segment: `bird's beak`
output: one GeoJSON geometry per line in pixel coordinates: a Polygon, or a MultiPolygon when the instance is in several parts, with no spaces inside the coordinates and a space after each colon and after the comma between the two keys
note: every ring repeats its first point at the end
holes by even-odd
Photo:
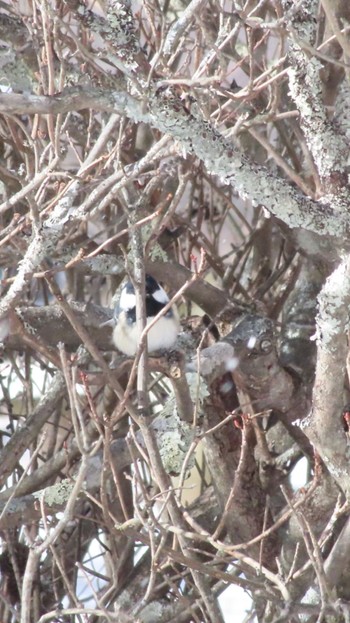
{"type": "Polygon", "coordinates": [[[105,322],[100,325],[101,329],[103,327],[109,326],[107,327],[114,327],[115,323],[114,318],[111,318],[111,319],[105,322]]]}

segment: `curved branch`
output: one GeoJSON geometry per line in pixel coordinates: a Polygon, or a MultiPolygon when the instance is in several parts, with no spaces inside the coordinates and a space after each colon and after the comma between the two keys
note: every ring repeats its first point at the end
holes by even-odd
{"type": "Polygon", "coordinates": [[[349,499],[350,493],[348,453],[347,449],[346,438],[341,426],[341,415],[343,407],[343,399],[346,359],[348,351],[347,336],[349,325],[350,291],[350,259],[348,256],[328,278],[318,298],[319,304],[319,313],[317,319],[317,360],[315,381],[313,395],[313,411],[303,425],[303,429],[316,448],[329,471],[349,499]]]}
{"type": "Polygon", "coordinates": [[[322,204],[305,197],[292,186],[263,166],[251,162],[233,143],[228,141],[207,121],[191,114],[179,98],[171,96],[167,99],[165,95],[151,88],[139,97],[132,96],[125,90],[110,90],[87,87],[74,87],[65,89],[60,93],[51,97],[19,94],[0,94],[0,112],[15,114],[53,114],[89,108],[117,112],[127,116],[136,122],[144,122],[170,135],[181,143],[183,149],[194,154],[202,160],[209,172],[220,177],[235,188],[242,197],[248,197],[256,204],[262,204],[291,228],[304,228],[317,234],[327,234],[347,238],[350,222],[350,217],[347,212],[347,202],[338,206],[338,212],[329,204],[322,204]]]}

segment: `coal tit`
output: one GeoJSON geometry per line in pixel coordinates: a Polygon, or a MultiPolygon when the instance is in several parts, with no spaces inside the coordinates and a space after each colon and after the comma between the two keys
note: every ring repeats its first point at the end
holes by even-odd
{"type": "MultiPolygon", "coordinates": [[[[134,285],[129,281],[122,287],[120,298],[114,312],[115,327],[113,331],[113,341],[118,350],[129,356],[134,356],[139,345],[140,334],[136,325],[136,303],[134,285]]],[[[175,308],[170,308],[152,327],[147,334],[148,353],[158,350],[171,348],[175,342],[180,328],[177,312],[175,308]]],[[[145,293],[145,302],[146,306],[147,326],[151,323],[156,315],[162,310],[169,301],[167,294],[154,278],[146,274],[145,293]]]]}

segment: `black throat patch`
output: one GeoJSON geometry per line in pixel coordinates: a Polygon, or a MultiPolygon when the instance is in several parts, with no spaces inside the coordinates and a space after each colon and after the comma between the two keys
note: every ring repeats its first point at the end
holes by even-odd
{"type": "MultiPolygon", "coordinates": [[[[146,317],[151,318],[155,317],[166,305],[162,303],[153,298],[154,297],[148,294],[146,296],[146,317]]],[[[132,324],[136,322],[136,305],[132,308],[126,311],[126,315],[128,323],[132,324]]],[[[170,317],[174,314],[171,309],[165,314],[165,317],[170,317]]]]}

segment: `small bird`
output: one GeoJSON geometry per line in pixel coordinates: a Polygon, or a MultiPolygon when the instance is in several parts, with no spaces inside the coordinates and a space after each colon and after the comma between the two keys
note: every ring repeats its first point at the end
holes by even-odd
{"type": "MultiPolygon", "coordinates": [[[[139,345],[140,333],[136,325],[136,302],[134,286],[129,280],[122,288],[120,298],[115,310],[114,315],[115,327],[113,331],[113,341],[118,350],[129,356],[134,356],[139,345]]],[[[175,308],[170,308],[164,315],[163,314],[149,331],[147,335],[148,352],[152,352],[158,350],[171,348],[175,343],[180,327],[178,316],[177,312],[175,308]]],[[[164,290],[152,276],[146,275],[145,301],[146,307],[146,324],[149,325],[157,314],[168,304],[169,298],[164,290]]]]}

